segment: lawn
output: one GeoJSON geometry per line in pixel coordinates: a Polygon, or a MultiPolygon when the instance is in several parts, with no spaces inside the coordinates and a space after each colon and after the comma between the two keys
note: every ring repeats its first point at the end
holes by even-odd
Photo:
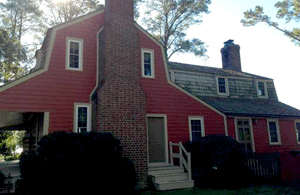
{"type": "Polygon", "coordinates": [[[300,195],[300,191],[298,190],[286,187],[276,186],[278,187],[270,186],[254,186],[256,187],[249,188],[245,188],[234,190],[225,190],[205,189],[201,189],[197,188],[180,190],[168,191],[161,192],[153,191],[146,191],[140,194],[143,195],[241,195],[271,195],[300,195]]]}

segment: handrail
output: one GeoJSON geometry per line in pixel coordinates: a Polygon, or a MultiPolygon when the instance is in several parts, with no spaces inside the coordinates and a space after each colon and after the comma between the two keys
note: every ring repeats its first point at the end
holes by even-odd
{"type": "Polygon", "coordinates": [[[174,158],[179,158],[179,161],[180,167],[184,167],[187,171],[189,180],[192,180],[191,163],[191,154],[188,152],[187,152],[182,143],[183,142],[175,143],[170,142],[169,144],[170,146],[170,164],[173,165],[174,165],[173,157],[174,158]],[[174,146],[179,148],[179,153],[174,153],[173,148],[174,146]],[[187,158],[187,160],[184,158],[183,153],[184,153],[187,158]]]}

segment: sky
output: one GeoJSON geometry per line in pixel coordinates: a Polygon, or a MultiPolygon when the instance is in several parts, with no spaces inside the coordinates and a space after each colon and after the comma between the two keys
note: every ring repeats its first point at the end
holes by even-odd
{"type": "MultiPolygon", "coordinates": [[[[226,40],[233,39],[235,44],[240,45],[240,50],[242,69],[245,72],[255,74],[273,79],[276,87],[278,97],[280,101],[296,108],[300,109],[300,91],[297,86],[299,84],[300,61],[298,56],[300,56],[300,47],[295,46],[293,42],[281,32],[264,24],[259,24],[253,27],[244,27],[240,21],[243,17],[243,12],[258,5],[263,6],[265,14],[269,15],[273,19],[278,21],[288,29],[299,26],[299,23],[285,24],[283,20],[276,20],[276,9],[274,5],[278,0],[211,0],[212,2],[209,7],[211,13],[203,15],[202,19],[203,21],[200,25],[192,26],[187,32],[188,37],[193,38],[198,38],[205,42],[208,47],[207,55],[209,56],[209,60],[205,61],[190,54],[173,55],[170,60],[178,62],[221,68],[222,67],[220,50],[223,46],[226,40]]],[[[105,0],[100,0],[103,5],[105,0]]],[[[138,22],[142,27],[142,23],[138,22]]]]}

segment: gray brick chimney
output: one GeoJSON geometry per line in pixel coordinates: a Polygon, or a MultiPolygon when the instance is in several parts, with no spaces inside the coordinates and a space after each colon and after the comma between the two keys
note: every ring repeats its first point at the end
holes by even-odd
{"type": "Polygon", "coordinates": [[[240,53],[240,46],[236,44],[235,45],[233,40],[229,40],[225,42],[224,41],[224,46],[221,50],[222,58],[222,64],[224,69],[232,70],[241,72],[242,70],[241,66],[240,53]]]}

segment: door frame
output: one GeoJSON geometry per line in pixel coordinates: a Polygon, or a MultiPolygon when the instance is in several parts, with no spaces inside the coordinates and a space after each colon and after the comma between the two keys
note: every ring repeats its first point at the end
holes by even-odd
{"type": "Polygon", "coordinates": [[[169,164],[169,157],[168,142],[168,138],[167,121],[167,115],[165,114],[146,114],[146,118],[147,134],[147,157],[148,165],[149,167],[167,165],[165,164],[169,164]],[[148,143],[149,137],[148,120],[148,118],[153,118],[151,117],[156,118],[162,118],[164,119],[164,123],[165,145],[165,163],[150,163],[149,160],[149,141],[148,143]]]}
{"type": "Polygon", "coordinates": [[[253,133],[252,118],[248,117],[235,117],[235,126],[236,140],[240,143],[239,139],[238,138],[238,126],[237,121],[240,120],[249,120],[250,130],[251,136],[251,140],[253,151],[254,153],[255,151],[254,137],[253,133]]]}

